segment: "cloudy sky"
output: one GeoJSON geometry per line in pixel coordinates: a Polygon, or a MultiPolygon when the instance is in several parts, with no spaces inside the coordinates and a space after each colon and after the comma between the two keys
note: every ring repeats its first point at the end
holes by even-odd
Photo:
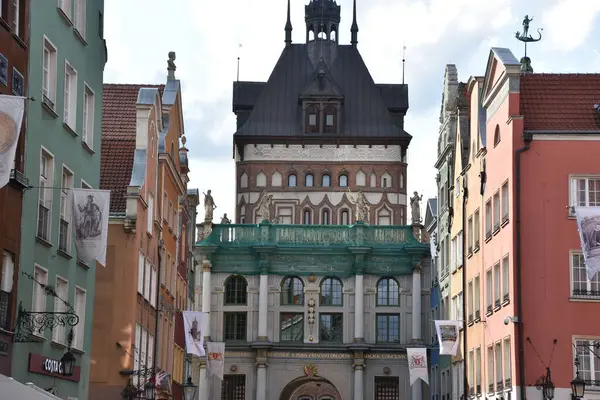
{"type": "MultiPolygon", "coordinates": [[[[466,82],[471,75],[483,75],[490,47],[509,47],[518,59],[523,55],[523,45],[514,39],[514,32],[521,29],[523,15],[534,16],[530,31],[543,28],[544,39],[528,48],[535,72],[600,72],[600,56],[597,39],[600,35],[600,0],[358,0],[359,48],[376,83],[400,83],[402,78],[402,44],[406,44],[406,82],[409,86],[410,106],[404,127],[414,137],[409,147],[408,190],[423,192],[424,198],[435,197],[435,163],[443,76],[446,63],[457,64],[459,79],[466,82]]],[[[283,49],[286,0],[162,0],[105,0],[105,32],[109,55],[104,77],[106,83],[163,83],[166,79],[167,53],[176,50],[177,77],[182,80],[185,128],[191,160],[191,186],[204,191],[211,188],[218,207],[214,215],[235,214],[235,179],[232,155],[232,136],[235,130],[235,117],[231,109],[232,83],[236,78],[237,56],[241,57],[240,80],[266,81],[283,49]]],[[[305,40],[304,7],[310,0],[292,0],[293,41],[299,43],[305,40]]],[[[352,0],[336,0],[343,7],[339,42],[349,44],[352,0]]]]}

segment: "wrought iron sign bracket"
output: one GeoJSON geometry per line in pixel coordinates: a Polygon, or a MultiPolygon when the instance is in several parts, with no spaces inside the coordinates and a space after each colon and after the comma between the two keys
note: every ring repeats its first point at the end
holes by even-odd
{"type": "Polygon", "coordinates": [[[25,311],[20,303],[19,305],[15,330],[14,329],[13,343],[35,342],[40,341],[34,336],[43,336],[44,331],[53,329],[59,326],[68,327],[75,327],[79,322],[79,317],[72,310],[65,312],[35,312],[25,311]]]}

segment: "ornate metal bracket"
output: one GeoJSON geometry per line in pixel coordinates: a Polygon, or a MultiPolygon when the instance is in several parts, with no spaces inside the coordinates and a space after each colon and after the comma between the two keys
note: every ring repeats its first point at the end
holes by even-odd
{"type": "Polygon", "coordinates": [[[34,342],[38,341],[32,336],[42,336],[45,330],[49,329],[51,330],[59,326],[64,326],[75,327],[79,322],[79,317],[73,311],[61,312],[35,312],[25,311],[20,302],[18,309],[17,318],[13,343],[34,342]]]}

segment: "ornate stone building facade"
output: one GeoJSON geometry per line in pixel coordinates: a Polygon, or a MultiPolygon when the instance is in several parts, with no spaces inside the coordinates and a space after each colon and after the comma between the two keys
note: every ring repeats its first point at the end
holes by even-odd
{"type": "Polygon", "coordinates": [[[234,136],[234,149],[237,179],[237,199],[236,222],[241,223],[260,223],[257,217],[258,201],[265,190],[274,197],[270,212],[270,221],[285,224],[351,224],[356,222],[353,201],[357,191],[363,192],[369,207],[365,222],[380,225],[406,224],[406,153],[411,137],[404,129],[404,117],[408,109],[408,90],[405,84],[375,84],[358,50],[356,13],[351,27],[352,36],[351,45],[339,45],[340,6],[333,0],[312,1],[306,7],[306,43],[292,44],[289,11],[284,50],[267,82],[233,82],[233,110],[237,117],[237,130],[234,136]]]}

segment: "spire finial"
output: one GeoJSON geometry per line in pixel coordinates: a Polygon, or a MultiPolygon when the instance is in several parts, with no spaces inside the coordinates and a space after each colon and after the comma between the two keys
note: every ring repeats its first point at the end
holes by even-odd
{"type": "Polygon", "coordinates": [[[356,7],[356,0],[354,0],[353,3],[353,20],[351,28],[351,43],[353,47],[357,47],[358,39],[357,41],[357,36],[359,29],[357,24],[356,7]]]}
{"type": "Polygon", "coordinates": [[[292,26],[291,21],[290,0],[288,0],[287,5],[287,21],[285,27],[285,40],[286,46],[291,45],[292,41],[292,26]]]}

